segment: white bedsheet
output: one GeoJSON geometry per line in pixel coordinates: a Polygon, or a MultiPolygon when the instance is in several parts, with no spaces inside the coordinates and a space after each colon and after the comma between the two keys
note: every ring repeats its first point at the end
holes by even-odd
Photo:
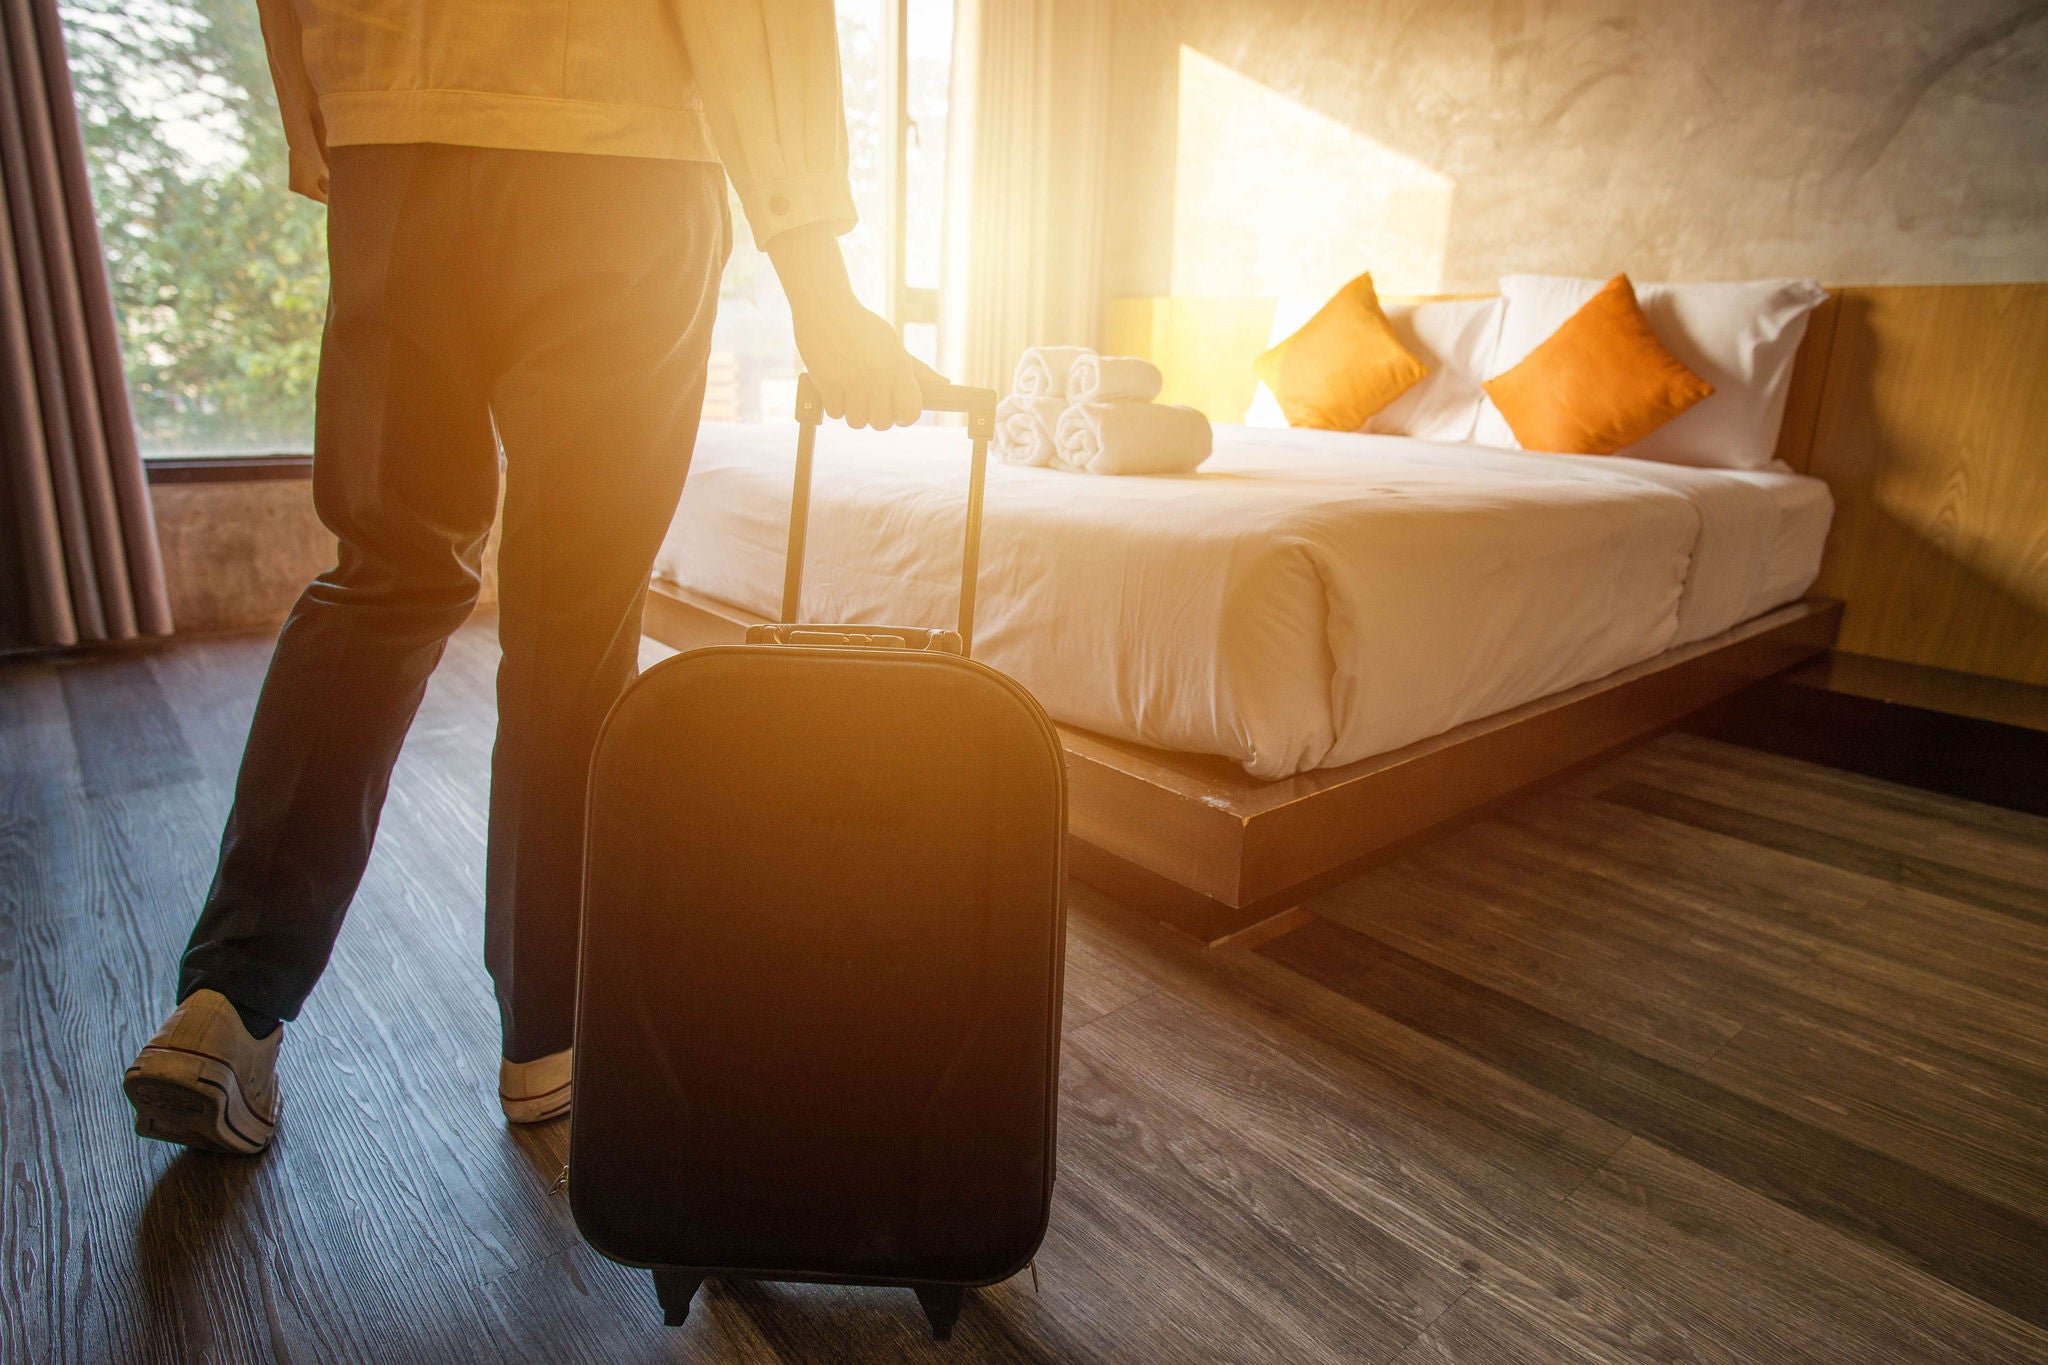
{"type": "MultiPolygon", "coordinates": [[[[975,654],[1029,686],[1056,720],[1165,749],[1226,755],[1263,778],[1356,761],[1611,672],[1794,599],[1813,581],[1831,507],[1824,484],[1785,472],[1693,469],[1624,459],[1556,456],[1361,434],[1217,427],[1215,454],[1198,473],[1170,478],[1098,478],[990,462],[975,654]]],[[[959,429],[917,427],[880,435],[827,426],[819,435],[803,616],[815,620],[949,626],[955,611],[967,444],[959,429]]],[[[779,604],[795,426],[706,424],[657,575],[765,617],[779,604]]]]}
{"type": "Polygon", "coordinates": [[[1816,578],[1834,506],[1825,482],[1784,469],[1741,470],[1700,468],[1610,456],[1543,456],[1550,460],[1599,463],[1609,470],[1666,487],[1687,497],[1701,517],[1700,535],[1693,551],[1673,644],[1681,645],[1704,639],[1800,596],[1816,578]]]}

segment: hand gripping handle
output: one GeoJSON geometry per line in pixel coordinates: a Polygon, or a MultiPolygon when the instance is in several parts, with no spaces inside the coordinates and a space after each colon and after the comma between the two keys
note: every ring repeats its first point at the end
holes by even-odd
{"type": "MultiPolygon", "coordinates": [[[[958,624],[963,654],[971,654],[988,446],[993,433],[997,396],[992,390],[945,384],[927,384],[921,392],[924,411],[964,412],[972,447],[958,624]]],[[[781,614],[782,623],[794,623],[798,620],[809,509],[811,478],[816,432],[825,417],[821,396],[806,372],[798,377],[796,408],[799,436],[781,614]]]]}
{"type": "MultiPolygon", "coordinates": [[[[968,429],[971,437],[992,438],[997,395],[993,390],[955,385],[941,381],[921,384],[920,393],[923,412],[957,412],[968,415],[968,429]]],[[[824,408],[815,384],[806,371],[798,376],[796,415],[800,423],[815,426],[824,421],[824,408]]]]}

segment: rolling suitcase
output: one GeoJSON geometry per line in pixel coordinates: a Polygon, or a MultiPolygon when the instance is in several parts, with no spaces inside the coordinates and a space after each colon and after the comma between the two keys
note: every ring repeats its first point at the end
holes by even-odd
{"type": "Polygon", "coordinates": [[[1041,706],[1014,681],[970,658],[984,474],[996,395],[957,387],[926,395],[926,408],[966,412],[973,449],[958,630],[799,623],[813,445],[823,409],[807,375],[798,382],[800,434],[781,624],[750,628],[746,644],[690,650],[647,670],[615,704],[594,753],[590,790],[571,1124],[569,1198],[579,1231],[608,1258],[652,1270],[666,1322],[681,1324],[700,1281],[709,1276],[913,1287],[939,1339],[948,1337],[967,1288],[1004,1280],[1029,1264],[1045,1231],[1053,1182],[1064,925],[1065,776],[1060,743],[1041,706]]]}

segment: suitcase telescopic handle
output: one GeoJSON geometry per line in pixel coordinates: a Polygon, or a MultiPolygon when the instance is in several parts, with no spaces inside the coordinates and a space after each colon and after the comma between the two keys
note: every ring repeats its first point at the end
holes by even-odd
{"type": "MultiPolygon", "coordinates": [[[[921,394],[924,411],[964,412],[972,445],[958,622],[963,654],[971,654],[988,447],[993,434],[997,396],[993,390],[937,383],[923,386],[921,394]]],[[[797,382],[796,416],[799,423],[798,445],[781,616],[784,624],[796,624],[800,605],[816,431],[826,416],[820,394],[808,373],[802,373],[797,382]]]]}

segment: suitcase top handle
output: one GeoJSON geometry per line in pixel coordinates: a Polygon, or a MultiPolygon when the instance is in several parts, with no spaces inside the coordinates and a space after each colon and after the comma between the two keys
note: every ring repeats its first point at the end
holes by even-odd
{"type": "MultiPolygon", "coordinates": [[[[971,655],[988,445],[993,433],[997,396],[993,390],[945,384],[928,384],[921,389],[924,411],[964,412],[972,445],[958,622],[962,655],[971,655]]],[[[796,415],[799,425],[798,446],[780,624],[798,622],[816,432],[825,417],[821,396],[807,372],[798,377],[796,415]]]]}

